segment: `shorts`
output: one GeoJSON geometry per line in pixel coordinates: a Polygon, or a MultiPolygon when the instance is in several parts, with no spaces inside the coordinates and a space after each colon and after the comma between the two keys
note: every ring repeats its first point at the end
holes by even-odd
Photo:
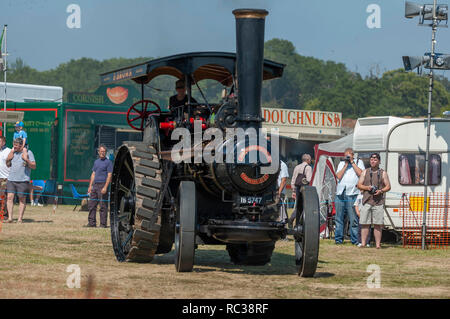
{"type": "Polygon", "coordinates": [[[359,223],[362,225],[384,225],[384,210],[383,205],[381,205],[373,206],[369,204],[363,204],[361,211],[360,209],[360,214],[359,223]]]}
{"type": "Polygon", "coordinates": [[[9,181],[8,179],[6,186],[6,192],[9,193],[15,193],[19,196],[17,197],[24,197],[29,193],[30,187],[30,183],[27,181],[19,182],[9,181]]]}

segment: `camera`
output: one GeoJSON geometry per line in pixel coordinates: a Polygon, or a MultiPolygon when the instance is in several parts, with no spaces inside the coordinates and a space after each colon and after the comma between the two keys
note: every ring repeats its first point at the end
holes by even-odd
{"type": "Polygon", "coordinates": [[[351,157],[350,156],[346,156],[345,159],[346,162],[351,163],[351,157]]]}
{"type": "Polygon", "coordinates": [[[369,189],[369,193],[373,195],[374,193],[375,195],[375,193],[378,189],[378,187],[373,185],[372,184],[370,191],[369,189]]]}

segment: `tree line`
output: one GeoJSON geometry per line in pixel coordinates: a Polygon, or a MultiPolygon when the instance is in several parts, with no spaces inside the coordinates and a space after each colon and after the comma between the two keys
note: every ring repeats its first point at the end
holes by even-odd
{"type": "MultiPolygon", "coordinates": [[[[401,69],[387,71],[380,76],[372,75],[363,77],[358,73],[348,70],[344,64],[303,56],[297,52],[291,41],[280,39],[272,39],[265,43],[265,58],[287,65],[282,78],[266,81],[263,86],[262,106],[342,112],[344,118],[353,118],[384,115],[417,117],[426,116],[428,105],[428,76],[405,71],[401,69]]],[[[99,74],[123,67],[151,60],[151,57],[140,57],[135,59],[116,58],[100,61],[89,58],[82,58],[63,63],[54,69],[43,71],[39,71],[27,65],[22,59],[18,58],[9,67],[8,82],[59,86],[63,87],[65,99],[69,92],[93,92],[100,84],[99,74]]],[[[439,116],[449,108],[450,94],[450,81],[442,76],[437,76],[434,87],[432,116],[439,116]]],[[[168,100],[169,96],[175,94],[173,77],[163,75],[145,86],[145,96],[159,101],[168,100]]],[[[205,80],[199,83],[200,88],[210,102],[219,102],[222,86],[214,81],[205,80]]],[[[194,86],[193,95],[199,101],[203,100],[198,89],[194,86]]],[[[129,80],[127,84],[137,85],[129,80]]]]}

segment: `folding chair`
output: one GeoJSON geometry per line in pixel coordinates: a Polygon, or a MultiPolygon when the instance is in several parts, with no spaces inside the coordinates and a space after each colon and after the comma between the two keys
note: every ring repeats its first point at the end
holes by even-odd
{"type": "MultiPolygon", "coordinates": [[[[37,193],[38,194],[41,195],[38,200],[38,204],[40,199],[43,205],[44,201],[43,203],[43,197],[42,195],[44,191],[46,183],[44,180],[33,180],[32,186],[33,188],[33,194],[35,197],[37,193]]],[[[33,205],[33,203],[30,204],[33,205]]],[[[34,202],[34,197],[33,200],[34,202]]]]}
{"type": "MultiPolygon", "coordinates": [[[[54,196],[56,192],[56,181],[54,180],[47,180],[44,187],[41,197],[46,195],[52,195],[54,196]]],[[[57,198],[53,198],[54,203],[56,199],[57,198]]],[[[46,204],[48,204],[48,198],[46,201],[46,204]]],[[[51,196],[47,196],[49,197],[51,196]]]]}
{"type": "MultiPolygon", "coordinates": [[[[73,196],[74,199],[81,200],[89,197],[89,194],[79,194],[73,184],[70,184],[73,196]]],[[[75,210],[78,205],[78,201],[73,210],[74,212],[75,210]]]]}

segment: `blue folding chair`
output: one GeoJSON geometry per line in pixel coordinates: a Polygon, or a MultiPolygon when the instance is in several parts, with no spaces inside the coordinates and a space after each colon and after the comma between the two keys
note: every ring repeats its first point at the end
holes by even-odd
{"type": "MultiPolygon", "coordinates": [[[[33,192],[34,194],[38,194],[42,195],[44,191],[46,183],[44,180],[33,180],[32,186],[33,188],[33,192]]],[[[38,198],[40,199],[43,197],[41,196],[38,198]]],[[[43,203],[43,200],[42,201],[43,203]]]]}
{"type": "MultiPolygon", "coordinates": [[[[56,192],[56,181],[54,180],[47,180],[45,184],[45,186],[43,190],[42,195],[43,196],[50,195],[46,197],[54,197],[53,198],[54,202],[56,202],[55,194],[56,192]]],[[[46,202],[48,205],[48,198],[47,198],[46,202]]]]}
{"type": "MultiPolygon", "coordinates": [[[[89,194],[79,194],[73,184],[70,184],[73,196],[74,199],[81,200],[89,197],[89,194]]],[[[78,201],[73,210],[74,212],[75,210],[78,205],[78,201]]]]}

